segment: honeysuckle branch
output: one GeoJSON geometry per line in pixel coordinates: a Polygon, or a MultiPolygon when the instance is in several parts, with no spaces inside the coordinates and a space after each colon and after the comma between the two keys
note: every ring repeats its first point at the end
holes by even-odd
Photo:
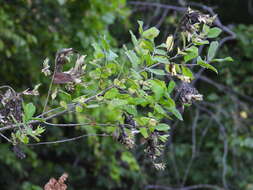
{"type": "Polygon", "coordinates": [[[44,122],[42,123],[50,126],[63,127],[68,127],[83,126],[109,126],[107,127],[112,126],[117,126],[120,124],[114,124],[110,123],[106,124],[102,124],[93,122],[81,123],[73,123],[61,124],[57,124],[46,122],[44,122]]]}
{"type": "MultiPolygon", "coordinates": [[[[44,123],[42,122],[45,121],[47,121],[51,119],[62,115],[70,111],[75,109],[76,106],[80,105],[80,103],[70,103],[72,104],[68,104],[68,108],[62,111],[57,113],[44,118],[43,119],[43,121],[40,121],[41,120],[33,120],[27,123],[21,123],[10,125],[5,126],[0,128],[0,132],[7,130],[13,129],[19,127],[20,127],[26,124],[33,124],[44,123]]],[[[112,85],[103,90],[95,95],[91,96],[83,101],[82,103],[87,103],[91,101],[100,96],[104,95],[106,92],[115,87],[115,85],[112,85]]],[[[58,109],[59,108],[55,108],[54,111],[58,109]]],[[[49,113],[51,113],[51,111],[46,112],[49,113]]],[[[40,116],[43,115],[42,113],[40,116]]]]}
{"type": "Polygon", "coordinates": [[[6,140],[10,143],[12,143],[12,141],[7,137],[1,133],[0,132],[0,136],[6,140]]]}
{"type": "Polygon", "coordinates": [[[0,89],[8,88],[9,89],[13,91],[11,92],[15,92],[15,91],[11,86],[7,85],[2,85],[1,87],[0,85],[0,89]]]}
{"type": "Polygon", "coordinates": [[[99,136],[108,137],[113,135],[103,134],[86,134],[84,135],[83,135],[71,138],[65,139],[54,141],[42,142],[36,143],[26,144],[29,146],[45,145],[53,144],[64,143],[74,141],[81,139],[85,137],[95,136],[99,136]]]}

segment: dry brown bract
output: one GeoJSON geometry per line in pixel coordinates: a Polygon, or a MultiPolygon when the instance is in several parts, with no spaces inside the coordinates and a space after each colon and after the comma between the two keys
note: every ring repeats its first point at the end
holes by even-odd
{"type": "Polygon", "coordinates": [[[58,179],[58,182],[55,178],[51,178],[48,183],[44,186],[44,190],[65,190],[67,189],[67,185],[65,183],[66,179],[67,181],[68,175],[69,174],[65,173],[58,179]]]}
{"type": "Polygon", "coordinates": [[[62,50],[56,54],[56,59],[55,63],[56,65],[55,72],[53,80],[54,85],[55,84],[61,84],[76,83],[80,83],[81,81],[81,77],[84,73],[84,60],[85,56],[80,54],[72,48],[67,48],[62,50]],[[78,57],[75,64],[70,70],[63,72],[63,65],[68,63],[68,56],[74,53],[78,55],[78,57]]]}

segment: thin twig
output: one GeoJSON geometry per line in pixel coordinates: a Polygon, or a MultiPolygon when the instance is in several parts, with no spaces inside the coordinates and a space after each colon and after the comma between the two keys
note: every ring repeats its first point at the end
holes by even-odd
{"type": "Polygon", "coordinates": [[[160,28],[164,21],[167,15],[169,10],[167,9],[165,9],[161,17],[157,23],[155,27],[158,28],[160,28]]]}
{"type": "Polygon", "coordinates": [[[69,142],[81,139],[85,137],[94,136],[105,136],[103,137],[107,136],[111,136],[113,135],[103,134],[87,134],[83,135],[67,139],[59,140],[55,141],[43,142],[38,143],[26,144],[29,146],[45,145],[53,144],[62,143],[69,142]]]}
{"type": "Polygon", "coordinates": [[[7,137],[1,133],[0,134],[1,138],[2,137],[10,143],[12,143],[12,141],[7,137]]]}
{"type": "Polygon", "coordinates": [[[88,123],[74,123],[60,124],[56,124],[47,122],[43,122],[44,124],[52,126],[61,127],[68,127],[83,126],[116,126],[119,124],[110,124],[112,123],[107,124],[91,123],[92,122],[88,123]]]}
{"type": "Polygon", "coordinates": [[[186,181],[188,177],[189,172],[192,166],[194,160],[196,156],[196,149],[197,151],[196,142],[196,131],[197,123],[199,119],[199,111],[197,108],[196,113],[193,121],[192,128],[192,153],[191,158],[189,162],[183,178],[182,186],[184,186],[186,181]]]}
{"type": "MultiPolygon", "coordinates": [[[[56,117],[64,114],[70,111],[74,110],[74,108],[78,105],[80,104],[78,103],[71,103],[73,104],[68,104],[68,108],[65,110],[49,116],[44,118],[43,117],[44,121],[46,121],[56,117]]],[[[98,93],[98,94],[92,96],[84,100],[82,103],[87,103],[93,100],[97,97],[104,95],[107,91],[115,87],[115,85],[112,85],[98,93]]],[[[24,125],[26,123],[20,123],[16,124],[10,125],[3,127],[0,128],[0,132],[3,131],[11,129],[24,125]]],[[[34,120],[27,123],[28,124],[33,124],[40,123],[43,121],[34,120]]]]}
{"type": "Polygon", "coordinates": [[[216,116],[216,115],[209,110],[203,107],[196,104],[195,104],[198,108],[204,111],[209,114],[218,125],[220,130],[223,137],[223,152],[222,163],[223,167],[222,174],[222,180],[224,188],[227,190],[229,189],[228,186],[226,178],[227,170],[227,163],[228,147],[228,142],[227,138],[226,131],[225,127],[223,125],[216,116]]]}
{"type": "Polygon", "coordinates": [[[220,84],[214,81],[207,77],[203,76],[201,76],[197,77],[201,80],[210,84],[217,88],[219,90],[223,91],[227,93],[232,93],[241,97],[248,101],[252,102],[253,104],[253,98],[249,96],[245,95],[235,91],[229,87],[222,84],[220,84]]]}

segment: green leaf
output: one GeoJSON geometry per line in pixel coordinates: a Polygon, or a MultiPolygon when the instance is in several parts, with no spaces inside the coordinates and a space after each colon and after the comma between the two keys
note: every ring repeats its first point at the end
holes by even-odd
{"type": "Polygon", "coordinates": [[[166,49],[167,45],[164,43],[163,43],[159,45],[155,48],[162,48],[166,49]]]}
{"type": "Polygon", "coordinates": [[[143,126],[148,125],[150,121],[150,118],[148,117],[138,117],[140,118],[135,118],[138,124],[138,125],[143,126]]]}
{"type": "Polygon", "coordinates": [[[144,127],[143,127],[139,129],[141,134],[142,134],[144,138],[147,138],[148,137],[148,133],[146,128],[144,127]]]}
{"type": "Polygon", "coordinates": [[[140,60],[136,54],[133,50],[129,50],[125,52],[127,56],[132,64],[134,68],[137,68],[138,64],[140,64],[140,60]]]}
{"type": "Polygon", "coordinates": [[[209,41],[208,40],[194,39],[193,41],[194,45],[200,45],[198,46],[203,45],[209,44],[209,41]]]}
{"type": "Polygon", "coordinates": [[[142,80],[142,76],[137,72],[135,72],[137,71],[133,69],[129,69],[131,70],[131,74],[134,79],[138,80],[142,80]]]}
{"type": "Polygon", "coordinates": [[[163,81],[155,80],[150,80],[151,88],[155,95],[155,99],[158,101],[164,94],[164,92],[166,87],[166,85],[164,89],[163,84],[163,82],[165,86],[165,83],[163,81]]]}
{"type": "Polygon", "coordinates": [[[194,76],[192,72],[189,68],[185,66],[181,66],[182,73],[183,75],[191,78],[191,79],[195,77],[194,76]]]}
{"type": "Polygon", "coordinates": [[[116,59],[118,56],[117,54],[110,50],[106,53],[106,57],[108,61],[112,61],[116,59]]]}
{"type": "Polygon", "coordinates": [[[153,52],[154,50],[154,45],[150,40],[142,39],[139,45],[143,50],[149,50],[147,51],[143,51],[143,54],[148,54],[148,52],[153,52]]]}
{"type": "Polygon", "coordinates": [[[68,93],[62,90],[59,90],[58,94],[61,100],[68,102],[70,102],[72,99],[71,94],[68,93]]]}
{"type": "Polygon", "coordinates": [[[100,46],[96,43],[93,43],[92,45],[95,51],[94,52],[94,57],[97,59],[105,58],[103,57],[105,56],[103,51],[100,46]]]}
{"type": "Polygon", "coordinates": [[[22,135],[20,140],[25,144],[28,144],[29,143],[29,139],[27,135],[22,135]]]}
{"type": "Polygon", "coordinates": [[[209,61],[213,59],[214,58],[219,45],[220,44],[216,41],[213,41],[213,43],[212,41],[208,50],[208,54],[207,59],[209,61]]]}
{"type": "MultiPolygon", "coordinates": [[[[168,105],[168,107],[174,107],[175,106],[175,102],[169,95],[165,97],[167,98],[166,101],[165,105],[168,105]]],[[[163,101],[163,103],[164,103],[164,102],[163,101]]]]}
{"type": "Polygon", "coordinates": [[[156,130],[161,131],[168,131],[170,128],[170,126],[164,123],[160,123],[162,124],[158,124],[155,128],[156,130]]]}
{"type": "Polygon", "coordinates": [[[138,47],[138,41],[136,37],[131,30],[129,31],[131,35],[132,42],[136,48],[137,45],[138,47]]]}
{"type": "Polygon", "coordinates": [[[126,105],[122,108],[130,114],[134,116],[137,116],[137,110],[135,106],[133,105],[126,105]]]}
{"type": "Polygon", "coordinates": [[[198,48],[194,46],[191,47],[186,49],[187,54],[184,56],[184,61],[186,62],[191,60],[197,57],[198,55],[198,48]]]}
{"type": "Polygon", "coordinates": [[[216,27],[212,28],[211,28],[208,33],[207,36],[209,38],[215,38],[219,36],[221,34],[222,30],[220,28],[216,27]]]}
{"type": "Polygon", "coordinates": [[[163,143],[167,142],[169,135],[161,135],[160,137],[159,135],[159,141],[160,139],[163,143]]]}
{"type": "Polygon", "coordinates": [[[165,70],[157,69],[147,69],[152,73],[158,75],[165,75],[167,74],[163,71],[165,70]]]}
{"type": "Polygon", "coordinates": [[[214,59],[210,61],[213,62],[220,62],[218,63],[225,62],[233,62],[234,61],[232,57],[225,57],[227,58],[219,59],[214,59]]]}
{"type": "Polygon", "coordinates": [[[168,53],[164,50],[160,49],[155,49],[154,52],[154,54],[159,55],[161,55],[166,56],[167,54],[168,53]]]}
{"type": "Polygon", "coordinates": [[[182,121],[183,119],[181,113],[175,108],[177,107],[172,107],[167,110],[169,111],[180,120],[182,121]]]}
{"type": "Polygon", "coordinates": [[[163,107],[158,104],[155,104],[154,110],[158,113],[163,115],[166,116],[167,116],[167,115],[166,111],[162,108],[163,107]]]}
{"type": "Polygon", "coordinates": [[[154,27],[151,28],[146,30],[142,33],[142,35],[144,38],[152,40],[158,36],[160,31],[156,28],[154,27]]]}
{"type": "Polygon", "coordinates": [[[209,69],[217,73],[218,75],[218,72],[216,68],[206,62],[207,61],[201,60],[203,59],[199,56],[197,59],[197,64],[201,66],[202,67],[209,69]]]}
{"type": "Polygon", "coordinates": [[[66,102],[64,101],[60,101],[60,106],[64,107],[63,108],[67,109],[68,106],[66,102]]]}
{"type": "Polygon", "coordinates": [[[203,27],[203,32],[206,36],[207,35],[210,29],[210,27],[208,25],[204,24],[203,27]]]}
{"type": "Polygon", "coordinates": [[[111,89],[105,93],[104,98],[108,99],[112,99],[118,96],[119,94],[119,93],[118,89],[114,88],[111,89]]]}
{"type": "Polygon", "coordinates": [[[112,100],[111,100],[110,104],[114,107],[126,105],[128,104],[128,101],[126,100],[116,98],[112,100]]]}
{"type": "Polygon", "coordinates": [[[109,42],[107,40],[105,34],[101,40],[102,44],[102,47],[107,51],[109,51],[110,47],[109,42]]]}
{"type": "Polygon", "coordinates": [[[31,103],[29,103],[23,106],[24,112],[24,117],[26,122],[30,120],[32,118],[36,111],[36,107],[31,103]]]}
{"type": "Polygon", "coordinates": [[[168,91],[166,91],[170,94],[173,90],[175,88],[176,84],[172,79],[169,83],[168,88],[167,87],[168,91]]]}
{"type": "Polygon", "coordinates": [[[143,31],[143,21],[137,21],[139,25],[138,31],[139,29],[139,34],[142,35],[143,31]]]}
{"type": "Polygon", "coordinates": [[[174,40],[173,35],[171,35],[167,37],[166,43],[166,47],[168,52],[172,50],[174,45],[174,40]]]}
{"type": "Polygon", "coordinates": [[[75,110],[77,113],[81,113],[83,111],[83,107],[79,105],[78,104],[75,108],[75,110]]]}
{"type": "Polygon", "coordinates": [[[41,136],[39,135],[42,134],[45,130],[45,128],[40,126],[39,125],[35,131],[34,131],[37,136],[41,136]]]}
{"type": "Polygon", "coordinates": [[[156,56],[152,59],[155,61],[159,63],[168,64],[170,63],[168,58],[163,56],[156,56]]]}

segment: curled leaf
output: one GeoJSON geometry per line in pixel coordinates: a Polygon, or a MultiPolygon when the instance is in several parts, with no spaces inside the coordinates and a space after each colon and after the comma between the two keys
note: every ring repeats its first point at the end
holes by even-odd
{"type": "Polygon", "coordinates": [[[174,40],[172,35],[171,35],[167,37],[166,43],[166,47],[168,52],[172,50],[174,45],[174,40]]]}
{"type": "Polygon", "coordinates": [[[26,90],[22,92],[22,94],[27,95],[29,95],[38,96],[39,94],[38,88],[42,85],[41,84],[37,84],[34,88],[33,90],[26,89],[26,90]]]}
{"type": "Polygon", "coordinates": [[[43,69],[40,71],[46,76],[50,76],[51,74],[49,63],[49,58],[46,58],[43,63],[43,69]]]}
{"type": "Polygon", "coordinates": [[[58,88],[56,88],[51,95],[52,100],[54,100],[56,97],[58,93],[58,88]]]}
{"type": "Polygon", "coordinates": [[[192,79],[190,79],[192,78],[187,76],[181,75],[177,75],[177,78],[183,81],[183,82],[190,83],[192,79]]]}

